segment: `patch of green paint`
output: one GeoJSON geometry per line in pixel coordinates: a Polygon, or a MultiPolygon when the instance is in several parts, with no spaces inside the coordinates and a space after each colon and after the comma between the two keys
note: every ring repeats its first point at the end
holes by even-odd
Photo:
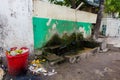
{"type": "Polygon", "coordinates": [[[34,44],[35,46],[33,47],[38,48],[42,47],[42,46],[46,41],[45,37],[48,32],[48,28],[46,26],[46,21],[47,23],[48,19],[37,18],[33,18],[33,22],[34,36],[34,44]]]}
{"type": "Polygon", "coordinates": [[[52,36],[53,35],[56,33],[59,33],[57,34],[61,35],[66,32],[69,34],[70,34],[76,31],[80,31],[79,30],[80,27],[84,29],[86,35],[91,35],[91,23],[77,22],[73,21],[63,20],[51,19],[45,18],[33,17],[33,22],[34,36],[34,45],[35,49],[40,48],[44,45],[46,44],[46,43],[52,36]]]}

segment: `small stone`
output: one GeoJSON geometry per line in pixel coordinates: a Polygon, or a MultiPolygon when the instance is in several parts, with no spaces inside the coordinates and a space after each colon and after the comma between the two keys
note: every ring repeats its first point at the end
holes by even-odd
{"type": "Polygon", "coordinates": [[[104,70],[104,72],[115,72],[113,70],[108,67],[105,67],[104,70]]]}
{"type": "Polygon", "coordinates": [[[113,54],[109,54],[107,55],[111,55],[113,54]]]}
{"type": "Polygon", "coordinates": [[[73,57],[69,59],[70,64],[71,63],[75,63],[76,59],[76,57],[73,57]]]}
{"type": "Polygon", "coordinates": [[[99,70],[95,70],[95,72],[98,76],[99,75],[103,77],[104,76],[103,72],[99,70]]]}
{"type": "Polygon", "coordinates": [[[102,50],[104,51],[102,52],[107,52],[108,50],[108,48],[106,48],[102,50]]]}
{"type": "Polygon", "coordinates": [[[80,74],[84,74],[83,73],[82,71],[80,71],[76,73],[80,74]]]}

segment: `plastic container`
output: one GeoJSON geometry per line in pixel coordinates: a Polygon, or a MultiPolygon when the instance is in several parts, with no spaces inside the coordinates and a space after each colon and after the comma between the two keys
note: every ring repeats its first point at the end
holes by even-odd
{"type": "MultiPolygon", "coordinates": [[[[29,49],[28,51],[22,54],[17,54],[19,55],[13,56],[9,55],[6,53],[7,60],[8,70],[9,74],[14,76],[18,75],[23,74],[26,72],[28,64],[28,63],[29,49]]],[[[29,48],[23,47],[20,49],[27,49],[29,48]]],[[[12,47],[11,49],[13,49],[12,47]]]]}

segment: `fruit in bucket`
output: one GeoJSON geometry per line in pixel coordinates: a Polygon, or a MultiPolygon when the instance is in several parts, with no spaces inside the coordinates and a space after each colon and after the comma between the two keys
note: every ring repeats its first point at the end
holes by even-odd
{"type": "Polygon", "coordinates": [[[18,49],[14,51],[17,53],[20,54],[24,51],[22,50],[18,49]]]}
{"type": "Polygon", "coordinates": [[[6,52],[8,55],[15,56],[19,54],[23,54],[27,52],[29,50],[27,49],[19,49],[15,47],[15,48],[8,49],[6,52]]]}

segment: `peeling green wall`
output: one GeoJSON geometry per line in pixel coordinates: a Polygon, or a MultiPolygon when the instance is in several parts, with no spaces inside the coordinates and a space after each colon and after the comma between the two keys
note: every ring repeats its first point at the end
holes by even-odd
{"type": "Polygon", "coordinates": [[[40,48],[50,39],[53,34],[57,32],[59,35],[62,35],[64,32],[71,33],[75,31],[76,31],[80,32],[82,27],[83,30],[84,28],[84,36],[90,36],[91,34],[91,23],[77,22],[73,21],[63,20],[51,19],[45,18],[33,17],[33,22],[34,36],[34,47],[35,49],[40,48]]]}

